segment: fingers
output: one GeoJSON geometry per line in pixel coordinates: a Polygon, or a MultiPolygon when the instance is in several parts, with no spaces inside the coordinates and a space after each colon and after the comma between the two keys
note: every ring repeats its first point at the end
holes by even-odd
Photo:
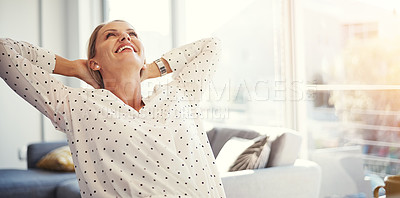
{"type": "Polygon", "coordinates": [[[94,88],[96,89],[100,89],[101,88],[99,84],[93,79],[89,79],[91,80],[85,81],[94,88]]]}
{"type": "Polygon", "coordinates": [[[78,78],[79,78],[84,81],[88,84],[92,86],[93,88],[97,89],[101,88],[100,86],[94,79],[90,74],[88,64],[89,61],[85,59],[79,59],[77,60],[78,64],[79,69],[80,67],[80,72],[78,76],[78,78]]]}
{"type": "Polygon", "coordinates": [[[90,75],[88,70],[86,70],[86,72],[81,75],[83,76],[77,77],[80,79],[90,85],[94,88],[97,89],[101,88],[100,86],[91,75],[90,75]]]}
{"type": "Polygon", "coordinates": [[[100,89],[101,87],[96,83],[90,83],[90,85],[96,89],[100,89]]]}

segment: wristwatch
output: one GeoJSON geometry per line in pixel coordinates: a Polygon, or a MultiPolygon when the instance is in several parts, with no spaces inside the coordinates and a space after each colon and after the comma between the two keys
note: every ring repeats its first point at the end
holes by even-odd
{"type": "Polygon", "coordinates": [[[161,58],[160,58],[156,60],[155,61],[156,65],[157,65],[159,70],[161,74],[161,76],[163,76],[168,73],[167,72],[166,68],[164,64],[161,60],[161,58]]]}

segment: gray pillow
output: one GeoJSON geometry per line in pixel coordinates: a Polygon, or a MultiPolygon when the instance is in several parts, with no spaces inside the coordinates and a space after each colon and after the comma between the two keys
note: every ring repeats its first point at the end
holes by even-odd
{"type": "Polygon", "coordinates": [[[293,165],[298,156],[301,144],[301,136],[292,132],[285,132],[276,138],[271,144],[271,150],[268,161],[267,166],[268,167],[282,166],[293,165]]]}
{"type": "Polygon", "coordinates": [[[253,139],[259,137],[260,135],[259,133],[252,130],[243,129],[231,128],[219,128],[217,127],[207,132],[208,138],[213,151],[214,156],[217,157],[222,148],[228,140],[229,140],[233,137],[236,137],[246,139],[253,139]]]}
{"type": "Polygon", "coordinates": [[[270,149],[267,143],[268,139],[268,136],[262,136],[256,140],[254,144],[253,144],[240,154],[233,164],[231,166],[228,171],[230,172],[242,170],[251,169],[265,168],[268,160],[269,154],[270,149]]]}

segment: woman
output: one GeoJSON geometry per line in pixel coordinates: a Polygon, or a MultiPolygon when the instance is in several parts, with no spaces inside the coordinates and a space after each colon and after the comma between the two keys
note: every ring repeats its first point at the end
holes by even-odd
{"type": "Polygon", "coordinates": [[[199,116],[185,117],[182,112],[196,112],[203,85],[207,83],[210,74],[214,72],[219,53],[219,42],[215,39],[204,39],[172,50],[150,64],[145,64],[144,47],[131,25],[123,21],[114,21],[98,26],[94,31],[89,42],[88,60],[80,60],[70,61],[27,43],[4,39],[0,39],[0,75],[11,88],[50,119],[57,129],[66,133],[73,158],[77,177],[82,197],[225,197],[221,181],[216,170],[215,161],[199,116]],[[140,81],[156,77],[172,72],[173,80],[167,84],[156,86],[152,95],[146,98],[141,97],[140,81]],[[50,75],[52,73],[78,77],[99,89],[72,88],[65,86],[50,75]]]}

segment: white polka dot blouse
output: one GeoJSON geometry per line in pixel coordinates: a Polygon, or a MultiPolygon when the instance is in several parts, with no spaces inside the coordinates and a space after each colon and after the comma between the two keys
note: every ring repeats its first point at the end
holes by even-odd
{"type": "Polygon", "coordinates": [[[0,75],[11,89],[49,118],[57,129],[66,133],[73,158],[76,173],[82,197],[202,197],[225,197],[221,180],[216,169],[215,160],[199,115],[199,103],[204,87],[209,81],[219,60],[220,47],[219,39],[211,38],[197,41],[172,50],[162,56],[173,70],[171,82],[155,87],[152,94],[143,99],[145,106],[138,112],[106,89],[73,88],[66,86],[56,79],[51,74],[55,66],[55,54],[31,44],[10,39],[0,39],[0,75]],[[183,116],[190,112],[193,116],[183,116]]]}

